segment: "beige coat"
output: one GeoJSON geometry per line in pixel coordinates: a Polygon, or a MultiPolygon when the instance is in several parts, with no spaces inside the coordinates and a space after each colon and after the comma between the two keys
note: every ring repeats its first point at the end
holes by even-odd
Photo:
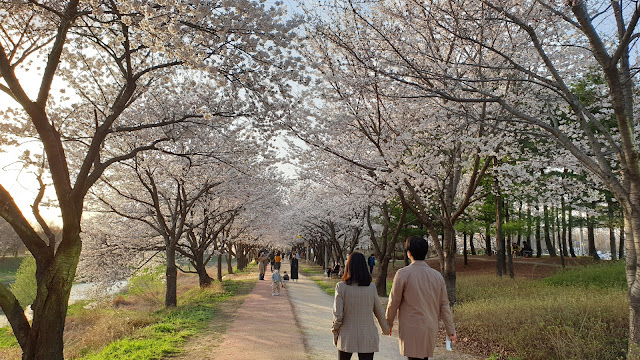
{"type": "Polygon", "coordinates": [[[334,342],[340,351],[355,353],[369,353],[379,351],[379,338],[378,329],[373,322],[373,314],[377,319],[383,333],[387,334],[389,329],[384,316],[384,310],[381,305],[374,282],[367,286],[348,285],[342,281],[336,285],[333,311],[334,319],[332,329],[334,336],[334,342]]]}
{"type": "Polygon", "coordinates": [[[265,274],[266,270],[266,266],[268,263],[268,257],[266,256],[262,256],[258,258],[257,261],[259,265],[259,273],[261,274],[265,274]]]}
{"type": "Polygon", "coordinates": [[[386,318],[389,324],[393,324],[394,319],[398,314],[398,332],[400,353],[405,356],[421,358],[433,356],[439,324],[439,319],[443,321],[448,334],[455,334],[455,330],[444,280],[440,273],[428,266],[425,261],[415,261],[414,263],[397,271],[393,282],[386,313],[386,318]]]}

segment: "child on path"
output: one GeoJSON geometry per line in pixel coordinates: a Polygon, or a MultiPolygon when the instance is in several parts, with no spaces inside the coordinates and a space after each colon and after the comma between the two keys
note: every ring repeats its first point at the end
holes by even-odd
{"type": "Polygon", "coordinates": [[[272,276],[272,296],[279,296],[280,289],[283,280],[281,274],[280,276],[279,271],[278,269],[274,269],[272,276]]]}
{"type": "Polygon", "coordinates": [[[287,271],[284,271],[283,278],[284,281],[289,281],[290,279],[289,274],[288,276],[287,271]]]}

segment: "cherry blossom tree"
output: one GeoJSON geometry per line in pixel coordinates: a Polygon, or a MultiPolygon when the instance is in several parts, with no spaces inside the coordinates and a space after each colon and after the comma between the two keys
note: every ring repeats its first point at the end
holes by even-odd
{"type": "Polygon", "coordinates": [[[404,3],[389,1],[371,3],[337,2],[337,8],[344,9],[343,17],[330,17],[350,24],[361,36],[357,42],[341,41],[338,45],[350,53],[351,62],[365,71],[405,84],[411,96],[422,98],[440,97],[450,102],[488,104],[497,105],[510,115],[500,119],[510,127],[523,124],[533,125],[540,136],[552,139],[561,147],[566,149],[610,190],[622,205],[625,218],[627,277],[630,290],[630,344],[638,344],[639,338],[640,283],[636,281],[638,274],[637,242],[632,239],[638,232],[638,166],[635,130],[634,65],[631,57],[635,44],[640,9],[636,2],[606,1],[526,1],[522,2],[485,0],[476,2],[435,0],[404,3]],[[594,70],[602,74],[605,81],[596,87],[601,94],[605,111],[593,111],[593,102],[585,102],[570,85],[594,70]],[[570,117],[559,116],[557,109],[567,109],[570,117]]]}
{"type": "MultiPolygon", "coordinates": [[[[295,21],[282,22],[283,10],[243,0],[214,3],[206,1],[137,2],[79,1],[7,1],[1,3],[0,18],[3,28],[0,37],[0,90],[12,100],[18,115],[5,122],[3,126],[21,130],[36,137],[42,145],[46,166],[60,211],[63,225],[62,238],[58,244],[42,239],[19,211],[10,195],[4,188],[0,189],[1,216],[10,224],[36,259],[38,291],[33,307],[35,320],[28,322],[10,291],[0,285],[0,305],[7,316],[26,359],[62,359],[62,337],[70,288],[75,276],[82,243],[80,235],[84,200],[87,193],[109,166],[170,140],[170,137],[162,137],[120,153],[111,152],[110,145],[121,136],[151,128],[160,128],[193,118],[184,114],[154,122],[148,119],[129,117],[134,123],[121,121],[121,115],[143,95],[148,86],[163,81],[163,77],[179,67],[193,67],[214,75],[221,88],[248,89],[258,91],[247,97],[278,97],[288,90],[287,80],[297,77],[298,68],[289,50],[293,45],[295,21]],[[37,73],[37,89],[31,92],[25,73],[37,73]]],[[[173,91],[181,88],[167,84],[173,91]]]]}
{"type": "MultiPolygon", "coordinates": [[[[321,16],[312,22],[309,58],[321,75],[322,83],[317,91],[324,102],[318,106],[313,103],[309,105],[313,114],[302,117],[306,123],[291,124],[292,131],[313,148],[323,151],[341,160],[346,168],[358,169],[360,178],[375,184],[387,195],[379,205],[395,197],[400,197],[402,207],[416,215],[421,223],[428,229],[441,262],[441,269],[447,282],[451,304],[455,303],[455,262],[456,248],[455,223],[469,205],[483,196],[477,191],[495,156],[507,156],[512,151],[513,137],[503,132],[497,119],[506,113],[495,105],[457,104],[423,96],[406,84],[367,66],[384,59],[359,25],[353,21],[351,9],[338,9],[328,18],[321,16]],[[312,62],[317,53],[321,53],[322,61],[312,62]],[[443,233],[443,247],[439,239],[439,233],[443,233]]],[[[383,262],[392,256],[383,251],[379,256],[383,262]]],[[[392,239],[394,231],[385,231],[392,239]]]]}

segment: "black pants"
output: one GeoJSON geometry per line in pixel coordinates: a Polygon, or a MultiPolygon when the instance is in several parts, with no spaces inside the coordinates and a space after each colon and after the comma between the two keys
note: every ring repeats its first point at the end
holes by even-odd
{"type": "MultiPolygon", "coordinates": [[[[358,353],[358,359],[361,360],[373,360],[374,353],[358,353]]],[[[340,351],[339,349],[339,360],[350,360],[352,356],[352,353],[340,351]]]]}
{"type": "Polygon", "coordinates": [[[428,357],[422,358],[418,358],[408,357],[408,360],[428,360],[428,357]]]}

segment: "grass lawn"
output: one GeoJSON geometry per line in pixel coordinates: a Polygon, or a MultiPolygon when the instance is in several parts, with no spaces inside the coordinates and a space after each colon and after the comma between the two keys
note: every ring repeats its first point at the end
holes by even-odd
{"type": "Polygon", "coordinates": [[[336,284],[341,280],[337,278],[327,278],[325,273],[321,267],[314,264],[299,263],[299,271],[303,274],[311,279],[326,293],[332,296],[336,295],[335,294],[335,288],[336,284]]]}
{"type": "Polygon", "coordinates": [[[198,288],[191,290],[182,296],[179,306],[174,309],[163,309],[149,315],[155,321],[148,326],[138,329],[128,336],[112,342],[101,350],[79,358],[88,360],[127,359],[160,359],[168,355],[180,353],[187,338],[195,335],[208,326],[210,322],[216,318],[220,304],[235,296],[249,293],[255,284],[255,280],[245,280],[239,281],[225,280],[221,286],[222,291],[215,287],[202,290],[198,288]]]}

